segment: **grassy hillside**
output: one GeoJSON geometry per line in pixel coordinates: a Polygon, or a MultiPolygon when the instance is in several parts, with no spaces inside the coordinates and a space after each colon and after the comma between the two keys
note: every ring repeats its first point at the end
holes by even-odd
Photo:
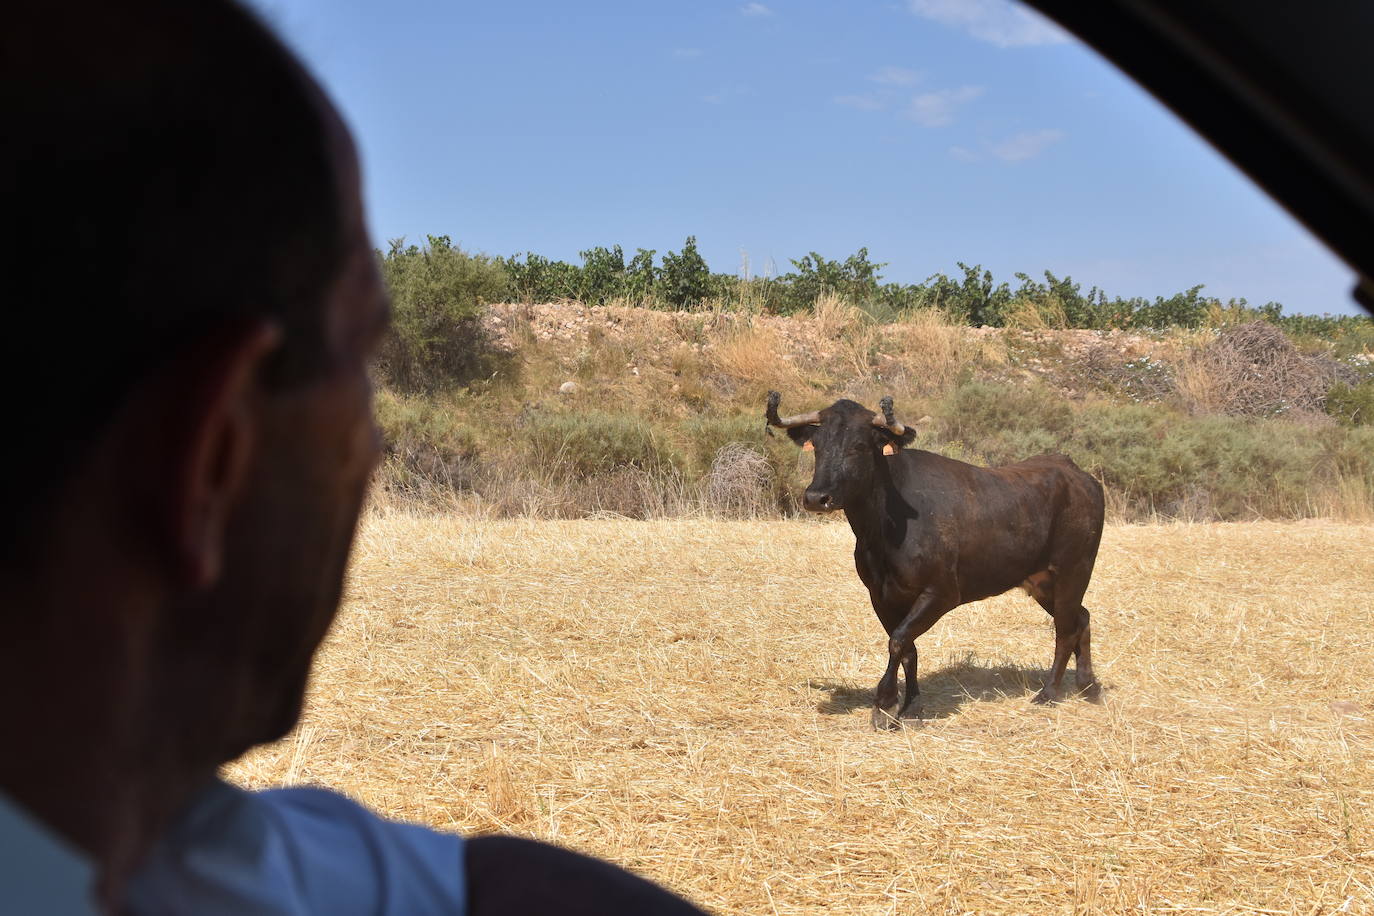
{"type": "Polygon", "coordinates": [[[1301,349],[1268,322],[1155,333],[1051,329],[1030,312],[1003,328],[971,328],[926,309],[884,323],[832,296],[822,296],[809,316],[777,317],[743,310],[675,312],[570,303],[489,306],[477,317],[433,333],[464,360],[467,385],[416,385],[422,370],[409,363],[400,375],[381,367],[378,409],[389,445],[380,498],[442,505],[497,515],[571,518],[610,514],[639,518],[697,514],[762,517],[794,513],[811,462],[784,438],[766,436],[761,417],[767,390],[782,391],[784,411],[813,409],[845,396],[872,405],[889,393],[908,424],[924,417],[917,446],[976,463],[1008,462],[1046,451],[1063,451],[1105,482],[1114,518],[1248,519],[1323,516],[1374,518],[1374,367],[1369,353],[1304,336],[1301,349]]]}

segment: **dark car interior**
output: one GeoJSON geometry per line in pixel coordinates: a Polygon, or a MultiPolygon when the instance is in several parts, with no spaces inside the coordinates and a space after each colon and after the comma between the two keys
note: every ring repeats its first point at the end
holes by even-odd
{"type": "Polygon", "coordinates": [[[1117,0],[1086,3],[1081,0],[1027,0],[1033,6],[1073,32],[1149,90],[1244,171],[1355,270],[1360,279],[1352,295],[1368,311],[1374,310],[1374,93],[1366,65],[1369,37],[1374,34],[1374,6],[1357,0],[1333,0],[1313,5],[1259,0],[1117,0]]]}

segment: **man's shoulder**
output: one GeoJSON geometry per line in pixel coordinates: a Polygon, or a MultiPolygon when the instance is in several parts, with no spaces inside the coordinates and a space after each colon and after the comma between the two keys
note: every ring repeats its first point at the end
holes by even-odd
{"type": "Polygon", "coordinates": [[[93,869],[84,855],[64,841],[0,791],[0,913],[44,913],[65,916],[92,916],[96,913],[92,897],[93,869]]]}
{"type": "Polygon", "coordinates": [[[131,884],[130,906],[137,913],[187,912],[208,913],[255,912],[277,914],[328,912],[425,913],[464,913],[467,899],[462,838],[420,826],[385,820],[342,794],[318,788],[290,788],[251,793],[219,782],[202,791],[168,830],[131,884]]]}

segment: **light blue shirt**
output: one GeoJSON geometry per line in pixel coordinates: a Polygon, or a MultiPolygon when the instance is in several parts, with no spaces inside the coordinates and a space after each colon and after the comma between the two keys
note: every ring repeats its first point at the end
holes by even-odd
{"type": "MultiPolygon", "coordinates": [[[[197,795],[163,835],[127,887],[126,911],[143,916],[168,914],[294,916],[309,914],[437,914],[465,916],[467,892],[462,838],[415,825],[386,821],[345,797],[323,789],[297,788],[251,793],[217,781],[197,795]]],[[[0,795],[0,912],[87,916],[94,913],[91,895],[92,867],[81,857],[0,795]]]]}
{"type": "Polygon", "coordinates": [[[348,798],[323,789],[295,788],[252,793],[218,782],[201,793],[162,838],[130,884],[127,901],[130,912],[143,916],[192,913],[207,916],[247,913],[280,916],[303,914],[437,914],[465,916],[466,888],[462,838],[423,827],[384,820],[348,798]]]}
{"type": "Polygon", "coordinates": [[[61,839],[0,792],[0,913],[49,914],[53,916],[94,916],[93,869],[81,853],[61,839]]]}

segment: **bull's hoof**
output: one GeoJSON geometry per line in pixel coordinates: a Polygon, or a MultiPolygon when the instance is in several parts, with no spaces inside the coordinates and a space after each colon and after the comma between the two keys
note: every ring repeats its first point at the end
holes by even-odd
{"type": "Polygon", "coordinates": [[[903,709],[899,716],[904,724],[919,726],[923,722],[924,716],[922,703],[916,702],[909,705],[903,709]]]}
{"type": "Polygon", "coordinates": [[[1049,705],[1057,703],[1059,699],[1058,693],[1047,687],[1042,689],[1032,697],[1031,702],[1037,705],[1049,705]]]}
{"type": "Polygon", "coordinates": [[[898,717],[898,705],[894,703],[887,707],[875,707],[871,714],[871,726],[876,731],[893,730],[899,728],[901,723],[898,717]]]}
{"type": "Polygon", "coordinates": [[[1078,685],[1078,689],[1081,696],[1089,702],[1096,704],[1100,704],[1103,702],[1101,685],[1098,681],[1094,680],[1085,684],[1078,685]]]}

